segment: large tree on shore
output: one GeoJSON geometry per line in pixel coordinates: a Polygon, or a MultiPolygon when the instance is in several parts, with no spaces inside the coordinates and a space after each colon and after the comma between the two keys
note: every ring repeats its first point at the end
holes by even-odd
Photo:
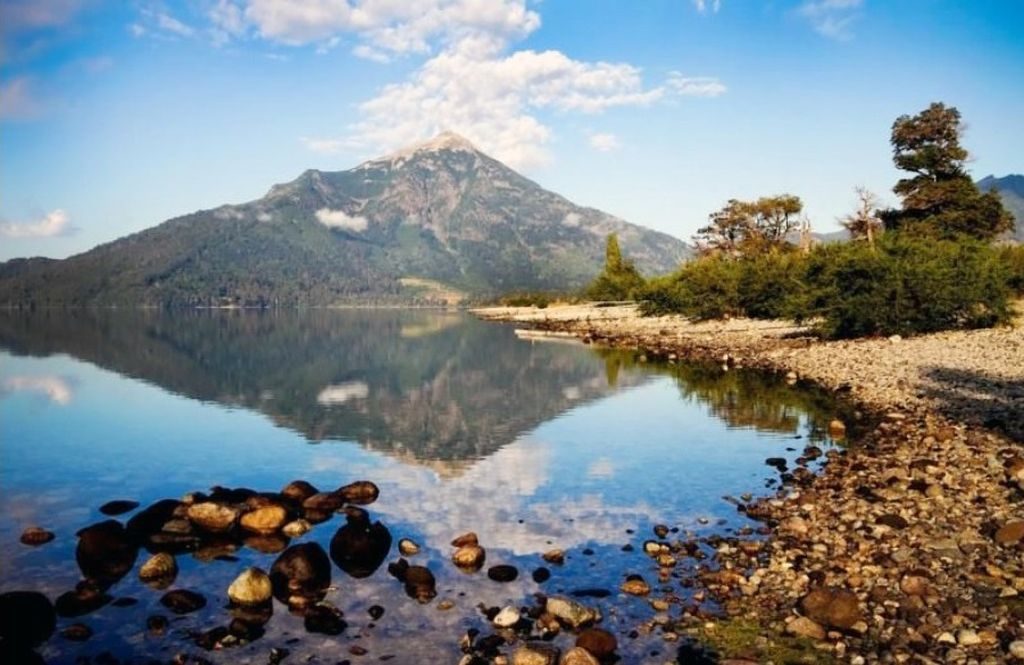
{"type": "Polygon", "coordinates": [[[940,103],[934,103],[915,116],[900,116],[893,124],[891,138],[894,162],[897,167],[912,174],[897,183],[893,190],[902,200],[902,209],[884,211],[881,215],[887,229],[941,237],[965,235],[988,240],[1011,227],[1012,219],[995,192],[981,193],[966,171],[965,165],[969,155],[960,143],[963,127],[959,110],[940,103]]]}
{"type": "Polygon", "coordinates": [[[600,275],[586,289],[587,298],[608,301],[626,300],[634,298],[644,284],[643,278],[637,270],[632,262],[623,258],[617,235],[613,233],[607,235],[604,268],[600,275]]]}
{"type": "Polygon", "coordinates": [[[790,240],[792,233],[798,229],[803,204],[799,197],[787,193],[775,196],[762,197],[754,201],[729,200],[725,206],[709,216],[709,224],[701,228],[693,238],[695,245],[701,254],[717,254],[729,256],[747,255],[786,248],[791,245],[790,240]]]}

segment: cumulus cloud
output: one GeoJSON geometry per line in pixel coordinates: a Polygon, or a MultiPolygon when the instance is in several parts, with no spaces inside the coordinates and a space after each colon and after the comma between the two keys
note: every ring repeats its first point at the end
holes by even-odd
{"type": "Polygon", "coordinates": [[[320,223],[330,228],[336,228],[353,231],[362,231],[366,229],[368,225],[366,218],[359,216],[350,216],[342,210],[334,210],[327,208],[323,208],[316,211],[315,216],[320,223]]]}
{"type": "Polygon", "coordinates": [[[850,40],[853,36],[851,28],[853,22],[858,18],[860,10],[863,4],[863,0],[805,0],[796,11],[810,22],[815,31],[828,38],[843,41],[850,40]]]}
{"type": "Polygon", "coordinates": [[[591,147],[596,150],[602,152],[609,152],[617,149],[621,146],[618,139],[614,134],[608,133],[595,133],[590,135],[588,140],[591,147]]]}
{"type": "Polygon", "coordinates": [[[426,61],[406,82],[385,86],[378,95],[359,106],[364,118],[351,129],[350,144],[363,146],[366,150],[387,151],[399,148],[448,129],[463,135],[486,152],[514,167],[527,168],[548,162],[546,147],[552,131],[537,118],[537,111],[546,110],[592,114],[614,107],[651,105],[670,92],[663,86],[646,88],[639,69],[626,63],[585,62],[573,59],[560,52],[524,50],[505,55],[500,40],[485,38],[467,38],[426,61]]]}
{"type": "Polygon", "coordinates": [[[34,221],[21,223],[7,222],[0,223],[0,236],[11,238],[35,238],[65,236],[75,232],[76,228],[72,226],[70,218],[65,211],[57,209],[34,221]]]}

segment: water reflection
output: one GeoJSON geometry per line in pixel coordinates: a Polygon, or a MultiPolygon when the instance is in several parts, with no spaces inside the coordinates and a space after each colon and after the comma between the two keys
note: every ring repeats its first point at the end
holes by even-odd
{"type": "MultiPolygon", "coordinates": [[[[38,650],[56,664],[103,656],[154,656],[199,649],[212,662],[267,662],[268,649],[285,645],[295,662],[344,660],[355,645],[397,663],[456,662],[460,635],[489,625],[476,606],[523,605],[537,592],[567,594],[583,588],[602,590],[603,626],[619,635],[624,662],[639,662],[661,638],[624,639],[649,608],[644,601],[615,595],[625,574],[651,570],[641,545],[657,522],[678,529],[678,538],[716,534],[748,523],[722,495],[755,491],[777,474],[763,463],[767,457],[796,458],[807,441],[821,439],[836,407],[824,397],[761,375],[702,366],[646,364],[637,353],[517,340],[512,329],[442,312],[357,311],[160,313],[79,311],[0,315],[1,385],[0,400],[0,591],[35,590],[57,605],[59,631],[84,621],[95,635],[82,645],[53,637],[38,650]],[[244,511],[282,500],[291,521],[301,516],[314,524],[308,533],[211,533],[189,526],[195,519],[177,498],[195,491],[244,511]],[[269,571],[276,607],[228,607],[226,589],[250,565],[269,571]],[[450,541],[473,530],[488,553],[484,569],[471,575],[454,568],[450,541]],[[143,582],[138,572],[154,551],[172,555],[175,575],[143,582]],[[35,549],[18,544],[19,531],[35,522],[56,532],[56,541],[35,549]],[[567,551],[566,561],[541,582],[530,576],[552,547],[567,551]],[[520,575],[505,585],[487,579],[486,568],[495,564],[514,564],[520,575]],[[142,505],[113,520],[98,509],[112,499],[130,499],[142,505]],[[404,537],[419,543],[420,552],[401,563],[395,544],[404,537]],[[237,633],[252,642],[221,651],[204,650],[237,633]],[[171,617],[161,634],[146,622],[178,609],[191,610],[171,617]],[[319,496],[318,490],[337,490],[343,501],[319,496]]],[[[671,582],[682,597],[690,592],[683,584],[689,560],[671,582]]]]}

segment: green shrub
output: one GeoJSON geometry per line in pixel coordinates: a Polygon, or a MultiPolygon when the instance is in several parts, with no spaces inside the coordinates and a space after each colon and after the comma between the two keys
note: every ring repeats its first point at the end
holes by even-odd
{"type": "Polygon", "coordinates": [[[805,288],[791,303],[797,319],[819,319],[822,331],[827,337],[842,338],[897,334],[906,335],[962,328],[988,327],[1007,320],[1009,315],[1006,271],[995,250],[986,243],[966,238],[947,240],[920,238],[888,233],[874,248],[864,243],[843,243],[819,248],[808,257],[803,279],[805,288]]]}
{"type": "Polygon", "coordinates": [[[749,317],[770,319],[789,317],[792,312],[792,297],[802,289],[801,280],[806,261],[806,255],[793,251],[776,252],[740,259],[737,267],[739,271],[738,299],[739,307],[743,314],[749,317]]]}
{"type": "Polygon", "coordinates": [[[741,269],[737,261],[717,256],[709,256],[689,262],[672,275],[651,280],[640,293],[642,311],[647,314],[680,313],[698,320],[719,318],[743,314],[740,298],[741,269]]]}
{"type": "Polygon", "coordinates": [[[998,254],[999,258],[1005,269],[1007,274],[1007,282],[1008,286],[1013,293],[1019,296],[1024,294],[1024,245],[1008,245],[1000,248],[998,254]]]}

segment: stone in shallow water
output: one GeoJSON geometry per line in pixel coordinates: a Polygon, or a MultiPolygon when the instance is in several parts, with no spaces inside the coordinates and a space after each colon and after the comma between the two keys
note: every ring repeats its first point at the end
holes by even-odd
{"type": "Polygon", "coordinates": [[[302,506],[305,510],[321,513],[332,513],[342,507],[345,502],[341,496],[332,492],[321,492],[308,497],[303,501],[302,506]]]}
{"type": "Polygon", "coordinates": [[[515,650],[512,655],[512,665],[555,665],[558,661],[560,653],[559,648],[543,643],[531,642],[522,645],[515,650]]]}
{"type": "Polygon", "coordinates": [[[168,592],[161,598],[160,603],[176,614],[187,614],[198,610],[206,606],[206,598],[199,593],[189,590],[179,589],[168,592]]]}
{"type": "Polygon", "coordinates": [[[459,547],[452,555],[452,561],[459,568],[470,571],[475,571],[480,569],[483,565],[486,559],[486,553],[483,547],[473,544],[459,547]]]}
{"type": "Polygon", "coordinates": [[[436,581],[430,570],[422,566],[410,566],[405,570],[404,577],[405,589],[408,596],[415,599],[419,602],[424,603],[428,602],[436,596],[436,581]]]}
{"type": "Polygon", "coordinates": [[[74,623],[61,630],[61,637],[67,640],[72,641],[81,642],[86,641],[92,637],[93,633],[92,629],[84,623],[74,623]]]}
{"type": "Polygon", "coordinates": [[[494,581],[504,583],[514,581],[518,576],[518,571],[514,566],[506,564],[499,564],[489,568],[487,572],[488,578],[494,581]]]}
{"type": "Polygon", "coordinates": [[[120,580],[132,569],[139,549],[125,528],[118,521],[108,520],[82,529],[77,534],[79,538],[76,549],[76,560],[84,577],[94,580],[105,586],[109,586],[120,580]]]}
{"type": "Polygon", "coordinates": [[[611,657],[617,649],[617,639],[609,632],[599,628],[588,628],[580,633],[576,641],[576,646],[584,649],[594,656],[599,659],[605,659],[611,657]]]}
{"type": "Polygon", "coordinates": [[[235,604],[246,606],[258,605],[268,602],[272,596],[272,584],[269,576],[261,569],[254,567],[243,572],[232,582],[227,591],[228,598],[235,604]]]}
{"type": "Polygon", "coordinates": [[[545,605],[546,611],[563,623],[573,628],[578,628],[582,626],[600,621],[601,615],[599,611],[564,597],[554,596],[548,598],[545,605]]]}
{"type": "MultiPolygon", "coordinates": [[[[565,653],[559,665],[600,665],[600,661],[589,652],[581,647],[574,647],[565,653]]],[[[681,660],[678,662],[690,662],[681,660]]]]}
{"type": "Polygon", "coordinates": [[[371,524],[368,516],[361,510],[347,516],[345,525],[336,532],[330,543],[330,555],[333,562],[346,573],[355,578],[360,579],[368,577],[374,573],[384,561],[389,553],[392,542],[392,537],[388,529],[379,521],[371,524]]]}
{"type": "Polygon", "coordinates": [[[240,522],[242,529],[261,535],[270,535],[276,533],[287,522],[288,514],[283,506],[273,505],[265,505],[242,515],[240,522]]]}
{"type": "Polygon", "coordinates": [[[642,596],[649,594],[651,590],[649,584],[638,575],[630,575],[625,582],[621,585],[620,590],[623,592],[631,595],[642,596]]]}
{"type": "Polygon", "coordinates": [[[230,530],[238,517],[239,511],[234,508],[212,502],[203,502],[189,506],[187,512],[188,519],[202,529],[214,533],[222,533],[230,530]]]}
{"type": "Polygon", "coordinates": [[[53,606],[47,597],[40,593],[32,591],[12,591],[0,594],[0,638],[5,643],[14,647],[32,648],[48,639],[53,633],[56,627],[56,614],[53,606]]]}
{"type": "Polygon", "coordinates": [[[117,516],[131,511],[135,509],[140,505],[139,502],[130,500],[112,500],[102,505],[98,510],[103,514],[109,516],[117,516]]]}
{"type": "Polygon", "coordinates": [[[550,570],[545,567],[539,567],[533,571],[532,578],[536,584],[541,584],[545,582],[550,579],[551,575],[550,570]]]}
{"type": "Polygon", "coordinates": [[[159,588],[165,588],[173,582],[178,573],[178,567],[175,558],[166,552],[160,552],[149,558],[139,569],[139,577],[144,583],[155,585],[159,588]]]}
{"type": "Polygon", "coordinates": [[[303,480],[294,480],[283,488],[280,493],[286,500],[297,504],[301,504],[308,498],[319,493],[319,490],[311,484],[303,480]]]}
{"type": "Polygon", "coordinates": [[[385,608],[379,605],[374,605],[369,607],[367,611],[370,617],[374,620],[379,620],[385,613],[385,608]]]}
{"type": "Polygon", "coordinates": [[[343,619],[343,613],[337,608],[327,603],[318,603],[308,609],[304,618],[304,625],[306,630],[311,633],[317,633],[329,635],[340,635],[348,625],[343,619]]]}
{"type": "Polygon", "coordinates": [[[499,611],[492,620],[492,623],[499,628],[510,628],[520,621],[520,613],[515,607],[507,606],[499,611]]]}
{"type": "Polygon", "coordinates": [[[290,538],[295,538],[303,535],[309,531],[312,527],[308,521],[304,519],[298,519],[284,525],[282,528],[282,534],[290,538]]]}
{"type": "Polygon", "coordinates": [[[453,547],[459,548],[478,544],[478,535],[474,532],[468,532],[457,537],[450,542],[453,547]]]}
{"type": "Polygon", "coordinates": [[[331,565],[327,554],[318,543],[302,543],[288,548],[275,560],[270,572],[274,596],[280,601],[288,605],[315,602],[322,598],[331,582],[331,565]]]}
{"type": "Polygon", "coordinates": [[[554,549],[543,553],[542,557],[546,562],[557,565],[564,563],[565,555],[564,551],[560,549],[554,549]]]}
{"type": "Polygon", "coordinates": [[[24,530],[20,537],[20,543],[31,546],[39,546],[51,542],[55,537],[54,533],[37,526],[32,526],[24,530]]]}
{"type": "Polygon", "coordinates": [[[420,549],[419,545],[411,539],[404,538],[399,541],[398,545],[399,553],[404,556],[412,556],[419,553],[420,549]]]}
{"type": "Polygon", "coordinates": [[[379,497],[379,489],[374,483],[364,480],[356,481],[337,490],[337,493],[348,503],[360,505],[367,505],[373,503],[379,497]]]}
{"type": "Polygon", "coordinates": [[[113,599],[93,580],[83,580],[77,584],[74,590],[60,595],[57,599],[55,605],[57,614],[62,617],[77,617],[93,612],[109,603],[113,599]]]}

